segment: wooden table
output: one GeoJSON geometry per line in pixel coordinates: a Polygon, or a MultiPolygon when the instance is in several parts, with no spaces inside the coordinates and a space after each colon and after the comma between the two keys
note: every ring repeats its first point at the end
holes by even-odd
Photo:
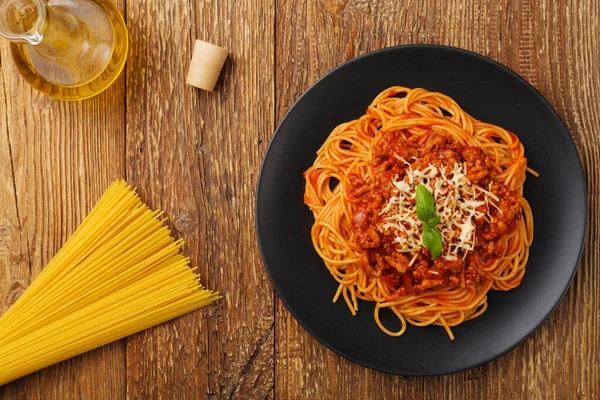
{"type": "Polygon", "coordinates": [[[485,3],[474,0],[383,1],[371,0],[272,1],[262,0],[158,0],[118,1],[130,31],[131,48],[125,72],[107,92],[86,101],[70,103],[45,98],[28,87],[15,69],[6,41],[2,41],[0,79],[0,284],[0,312],[7,309],[67,239],[112,180],[122,176],[138,188],[144,200],[153,207],[166,209],[176,236],[184,238],[193,261],[199,265],[204,283],[226,295],[218,304],[35,373],[0,388],[0,398],[50,399],[185,398],[389,398],[516,399],[525,398],[600,399],[600,81],[600,5],[598,0],[502,0],[485,3]],[[550,101],[570,129],[587,173],[590,211],[587,244],[579,271],[565,298],[542,328],[515,350],[490,364],[454,375],[426,378],[387,375],[355,365],[322,346],[299,326],[274,293],[259,256],[253,221],[254,193],[261,160],[277,124],[294,101],[323,74],[346,60],[379,48],[406,43],[438,43],[469,49],[501,62],[525,77],[550,101]],[[214,94],[200,91],[185,84],[185,76],[196,37],[229,48],[231,55],[214,94]]]}

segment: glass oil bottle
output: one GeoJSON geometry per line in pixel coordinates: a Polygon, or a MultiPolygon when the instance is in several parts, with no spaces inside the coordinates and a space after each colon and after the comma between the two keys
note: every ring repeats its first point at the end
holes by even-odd
{"type": "Polygon", "coordinates": [[[55,98],[65,100],[80,100],[96,95],[110,86],[122,71],[127,56],[128,42],[127,28],[119,11],[113,3],[108,0],[51,0],[47,2],[43,0],[0,0],[0,35],[11,40],[11,49],[17,68],[27,82],[38,91],[55,98]]]}

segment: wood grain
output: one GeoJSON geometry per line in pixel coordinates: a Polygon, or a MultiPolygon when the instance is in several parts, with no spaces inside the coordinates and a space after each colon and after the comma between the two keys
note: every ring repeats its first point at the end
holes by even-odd
{"type": "Polygon", "coordinates": [[[131,47],[125,72],[107,92],[84,102],[66,103],[42,97],[26,85],[14,67],[5,41],[0,45],[0,312],[12,304],[86,215],[111,180],[124,176],[151,206],[165,209],[175,235],[186,240],[186,251],[200,268],[203,283],[226,296],[217,304],[0,387],[0,399],[241,398],[391,398],[438,399],[600,398],[600,134],[600,20],[599,0],[501,0],[493,3],[470,0],[410,0],[402,2],[367,0],[155,0],[119,2],[130,31],[131,47]],[[258,253],[253,224],[254,191],[261,161],[276,124],[291,105],[311,84],[336,65],[372,50],[404,43],[439,43],[466,48],[496,59],[524,76],[551,102],[571,131],[587,173],[589,212],[587,245],[577,277],[562,303],[538,332],[518,348],[488,365],[458,374],[428,378],[394,376],[359,367],[329,351],[304,331],[274,296],[258,253]],[[198,38],[228,48],[231,53],[214,93],[203,92],[184,84],[193,43],[198,38]]]}
{"type": "Polygon", "coordinates": [[[163,208],[171,218],[176,235],[186,239],[188,253],[199,266],[205,285],[223,293],[225,298],[213,306],[130,338],[127,345],[127,374],[128,394],[135,398],[159,397],[192,398],[266,397],[272,391],[274,380],[273,296],[258,254],[253,224],[253,199],[259,164],[266,144],[260,138],[274,129],[273,114],[273,36],[273,4],[260,0],[248,0],[232,2],[210,1],[191,3],[185,0],[167,2],[129,2],[126,15],[132,38],[131,56],[127,69],[127,179],[140,188],[143,198],[153,206],[163,208]],[[226,48],[232,54],[226,63],[221,81],[213,93],[203,92],[185,84],[185,76],[196,37],[226,48]]]}
{"type": "MultiPolygon", "coordinates": [[[[125,84],[123,76],[103,94],[83,102],[62,102],[40,95],[26,84],[14,66],[7,43],[3,38],[0,49],[0,91],[2,95],[0,119],[0,179],[2,183],[0,196],[0,311],[7,309],[54,255],[91,209],[111,181],[125,174],[124,153],[125,118],[124,97],[125,84]]],[[[0,388],[0,398],[21,398],[25,399],[46,398],[112,398],[125,395],[125,348],[122,340],[42,370],[0,388]]],[[[120,1],[119,6],[123,9],[125,4],[120,1]]]]}
{"type": "Polygon", "coordinates": [[[484,4],[474,1],[443,1],[397,2],[326,0],[312,2],[296,1],[278,1],[276,47],[276,119],[281,119],[294,100],[322,75],[337,65],[358,55],[387,46],[408,43],[447,44],[475,51],[497,60],[521,74],[550,100],[572,132],[588,175],[590,210],[587,249],[574,283],[564,300],[549,320],[535,335],[509,354],[485,366],[461,373],[442,377],[420,378],[387,375],[357,366],[326,349],[306,333],[290,315],[281,302],[277,300],[276,321],[276,398],[443,398],[466,399],[493,398],[599,398],[599,351],[600,323],[598,314],[600,291],[597,285],[600,265],[598,244],[600,225],[598,218],[599,177],[598,163],[600,151],[597,129],[600,92],[596,77],[600,63],[598,22],[598,2],[503,1],[484,4]]]}

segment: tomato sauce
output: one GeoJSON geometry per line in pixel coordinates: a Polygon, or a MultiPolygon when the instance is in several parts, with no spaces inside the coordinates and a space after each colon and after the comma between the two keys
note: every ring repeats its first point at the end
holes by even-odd
{"type": "Polygon", "coordinates": [[[367,182],[358,175],[350,174],[346,191],[350,201],[356,204],[352,219],[353,241],[364,250],[360,260],[361,267],[373,276],[379,276],[386,287],[390,299],[412,293],[419,293],[425,290],[446,287],[472,287],[481,281],[480,266],[492,264],[500,255],[502,237],[514,229],[522,213],[517,194],[492,178],[493,167],[490,160],[481,148],[462,145],[449,136],[438,132],[430,131],[422,135],[404,138],[400,132],[387,132],[374,143],[372,162],[373,178],[371,182],[367,182]],[[486,188],[498,198],[494,207],[482,207],[489,218],[475,218],[475,242],[473,251],[464,251],[455,261],[439,257],[432,261],[428,248],[423,247],[417,252],[402,252],[403,248],[393,241],[397,236],[382,228],[384,216],[379,214],[393,192],[392,180],[396,176],[403,179],[409,166],[414,170],[421,170],[431,165],[441,168],[459,163],[466,166],[467,177],[471,183],[486,188]]]}

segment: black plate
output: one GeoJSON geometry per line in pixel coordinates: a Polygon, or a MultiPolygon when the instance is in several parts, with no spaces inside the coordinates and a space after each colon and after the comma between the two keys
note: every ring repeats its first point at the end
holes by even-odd
{"type": "MultiPolygon", "coordinates": [[[[528,83],[509,69],[485,57],[456,48],[424,45],[410,45],[381,50],[359,57],[336,68],[311,87],[293,106],[280,124],[265,156],[257,188],[256,209],[256,225],[260,248],[269,276],[280,297],[292,314],[310,333],[327,347],[357,363],[386,372],[409,375],[435,375],[456,372],[486,363],[512,349],[529,336],[545,321],[564,295],[576,271],[582,251],[586,229],[587,199],[583,170],[575,147],[566,128],[548,102],[528,83]],[[435,326],[420,328],[409,325],[405,334],[397,339],[380,332],[373,319],[373,303],[360,302],[358,315],[353,318],[343,300],[331,303],[337,285],[313,248],[309,232],[314,221],[311,211],[303,204],[304,181],[302,174],[314,161],[316,152],[336,125],[360,117],[377,94],[393,85],[422,88],[447,94],[475,118],[502,126],[516,133],[524,144],[529,165],[541,174],[539,178],[529,176],[525,185],[525,195],[534,211],[535,235],[526,274],[520,287],[508,292],[489,292],[487,311],[480,317],[452,329],[456,339],[450,342],[443,328],[435,326]]],[[[400,325],[389,312],[382,321],[390,327],[400,325]]]]}

